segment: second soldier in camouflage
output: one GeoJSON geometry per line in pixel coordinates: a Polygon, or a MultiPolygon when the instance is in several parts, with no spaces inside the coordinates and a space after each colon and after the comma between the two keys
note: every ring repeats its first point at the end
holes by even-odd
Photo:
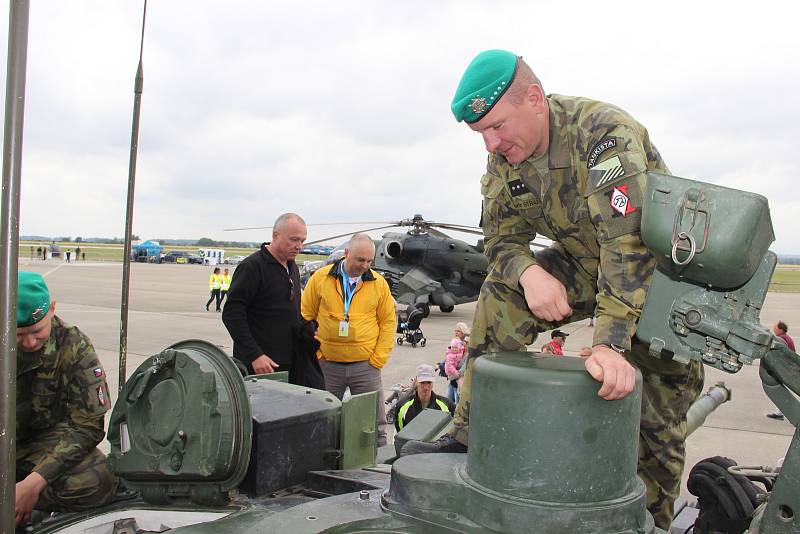
{"type": "Polygon", "coordinates": [[[537,339],[537,333],[596,315],[592,355],[586,361],[587,371],[602,384],[598,394],[609,401],[627,396],[634,387],[635,365],[643,375],[643,396],[638,470],[647,487],[647,505],[659,527],[667,530],[672,518],[672,505],[678,494],[685,453],[686,412],[702,391],[703,367],[695,360],[689,365],[653,359],[634,336],[655,263],[640,237],[641,200],[647,170],[669,171],[643,126],[618,107],[589,99],[545,94],[538,79],[522,58],[503,50],[490,50],[477,55],[463,76],[452,103],[453,114],[483,136],[490,157],[481,183],[483,198],[482,225],[490,271],[479,296],[469,350],[470,359],[455,416],[453,433],[427,448],[423,444],[409,443],[403,453],[465,450],[468,432],[472,366],[477,356],[488,352],[524,350],[537,339]],[[533,254],[529,246],[537,234],[552,239],[554,245],[533,254]]]}

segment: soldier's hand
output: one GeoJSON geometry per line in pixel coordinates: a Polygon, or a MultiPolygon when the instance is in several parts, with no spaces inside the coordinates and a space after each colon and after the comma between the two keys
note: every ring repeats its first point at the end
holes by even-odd
{"type": "Polygon", "coordinates": [[[252,366],[256,374],[270,374],[274,372],[280,366],[265,354],[263,354],[252,361],[252,366]]]}
{"type": "Polygon", "coordinates": [[[636,378],[636,372],[633,366],[619,353],[604,345],[595,345],[591,355],[585,359],[585,368],[595,380],[603,383],[597,395],[606,400],[617,400],[625,397],[634,390],[636,378]]]}
{"type": "Polygon", "coordinates": [[[569,303],[566,289],[562,283],[538,265],[534,265],[527,268],[523,273],[519,281],[524,293],[528,307],[535,316],[549,322],[559,322],[573,313],[569,303]]]}
{"type": "Polygon", "coordinates": [[[33,472],[24,479],[16,484],[15,489],[15,518],[17,526],[27,524],[30,518],[31,513],[39,498],[40,493],[47,485],[46,480],[36,472],[33,472]]]}

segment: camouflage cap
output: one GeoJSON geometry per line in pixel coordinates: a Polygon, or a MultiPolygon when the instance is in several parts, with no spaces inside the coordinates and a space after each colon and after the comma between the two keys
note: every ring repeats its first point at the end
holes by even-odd
{"type": "Polygon", "coordinates": [[[42,320],[50,309],[51,299],[48,288],[43,278],[40,274],[32,272],[20,271],[18,274],[18,295],[17,318],[17,327],[23,327],[30,326],[42,320]]]}
{"type": "Polygon", "coordinates": [[[503,50],[487,50],[477,55],[468,66],[461,79],[451,104],[451,110],[457,121],[461,122],[474,123],[482,118],[502,96],[511,84],[516,73],[518,57],[513,53],[503,50]]]}

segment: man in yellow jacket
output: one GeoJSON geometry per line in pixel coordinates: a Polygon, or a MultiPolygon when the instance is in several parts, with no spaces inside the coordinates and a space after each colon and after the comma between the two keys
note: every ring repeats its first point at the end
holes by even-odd
{"type": "Polygon", "coordinates": [[[317,321],[320,346],[318,353],[327,389],[341,400],[347,387],[353,395],[378,390],[378,445],[386,445],[386,419],[380,370],[387,362],[394,343],[396,324],[395,304],[386,280],[370,268],[375,256],[375,247],[371,238],[364,234],[355,234],[349,241],[344,258],[315,272],[302,293],[301,312],[305,319],[317,321]]]}

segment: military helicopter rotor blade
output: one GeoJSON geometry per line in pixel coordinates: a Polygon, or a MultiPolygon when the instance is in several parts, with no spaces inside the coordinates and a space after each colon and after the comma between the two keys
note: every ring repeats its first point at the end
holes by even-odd
{"type": "Polygon", "coordinates": [[[428,227],[426,230],[429,234],[438,237],[449,239],[454,239],[450,236],[432,227],[428,227]]]}
{"type": "MultiPolygon", "coordinates": [[[[307,226],[335,226],[356,225],[379,224],[389,224],[395,226],[400,225],[401,221],[364,221],[362,222],[341,222],[319,223],[313,223],[305,225],[307,226]]],[[[222,229],[224,231],[238,231],[251,230],[270,229],[274,227],[270,225],[271,226],[243,227],[222,229]]]]}
{"type": "Polygon", "coordinates": [[[452,225],[445,223],[439,223],[435,225],[441,228],[448,229],[450,230],[482,236],[483,234],[482,230],[471,227],[466,226],[452,225]]]}
{"type": "Polygon", "coordinates": [[[333,236],[329,236],[324,238],[312,241],[308,241],[303,244],[305,245],[310,245],[319,243],[335,239],[352,235],[356,233],[366,232],[384,229],[400,226],[396,224],[389,224],[391,225],[370,228],[364,229],[355,230],[351,232],[341,234],[333,236]]]}

